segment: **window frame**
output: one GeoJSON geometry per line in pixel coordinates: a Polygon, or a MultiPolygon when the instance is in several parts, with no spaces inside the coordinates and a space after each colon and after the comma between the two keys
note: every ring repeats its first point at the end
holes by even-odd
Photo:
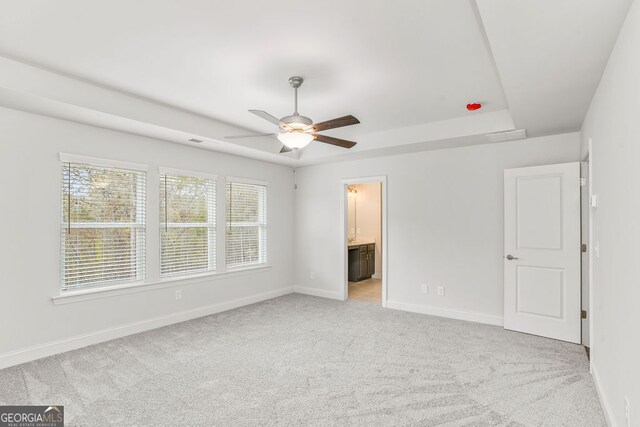
{"type": "MultiPolygon", "coordinates": [[[[269,185],[267,181],[231,176],[226,176],[224,189],[225,199],[224,226],[225,224],[225,251],[224,255],[225,267],[227,271],[240,271],[246,269],[251,269],[263,266],[268,266],[269,258],[269,246],[268,231],[269,227],[268,202],[269,185]],[[253,226],[258,227],[259,233],[258,242],[259,246],[258,250],[259,258],[262,258],[262,254],[264,253],[264,259],[261,259],[257,262],[237,264],[229,264],[227,260],[228,238],[227,230],[239,223],[230,223],[228,216],[229,211],[228,202],[226,195],[226,188],[229,183],[233,183],[246,184],[265,187],[264,216],[266,222],[262,225],[259,221],[255,223],[242,223],[238,226],[253,226]],[[262,244],[264,244],[264,252],[260,249],[262,244]],[[246,225],[248,224],[256,224],[254,225],[246,225]]],[[[260,218],[260,214],[257,216],[260,218]]]]}
{"type": "Polygon", "coordinates": [[[145,283],[147,276],[146,264],[147,260],[146,252],[147,238],[147,211],[148,189],[148,165],[144,164],[65,153],[60,152],[59,159],[60,174],[59,179],[59,198],[61,202],[59,224],[59,269],[58,288],[61,295],[108,289],[125,285],[139,285],[145,283]],[[80,222],[64,222],[64,204],[62,203],[64,178],[62,167],[65,163],[76,164],[82,164],[96,167],[128,170],[144,174],[144,182],[137,191],[143,190],[142,197],[136,199],[138,212],[143,212],[142,218],[138,218],[135,223],[80,222]],[[84,228],[123,228],[138,229],[136,249],[136,280],[127,279],[110,281],[65,288],[65,245],[64,230],[69,228],[79,229],[84,228]]]}
{"type": "MultiPolygon", "coordinates": [[[[179,169],[162,166],[158,168],[158,191],[157,216],[159,221],[158,264],[157,273],[160,281],[170,281],[217,274],[219,265],[217,261],[218,247],[218,214],[219,210],[218,189],[218,175],[198,171],[179,169]],[[206,270],[181,272],[168,274],[162,274],[162,229],[165,225],[160,219],[162,214],[161,209],[162,204],[160,187],[163,175],[179,176],[203,179],[212,181],[214,183],[213,194],[214,198],[213,213],[213,221],[211,221],[211,210],[208,211],[208,216],[209,222],[205,223],[167,223],[167,226],[176,228],[187,227],[206,227],[208,231],[208,255],[209,263],[213,263],[214,268],[206,270]],[[213,231],[213,252],[212,250],[211,241],[213,231]]],[[[207,208],[212,208],[209,204],[207,208]]]]}
{"type": "MultiPolygon", "coordinates": [[[[226,195],[226,181],[265,186],[267,202],[265,206],[266,223],[262,228],[268,233],[269,228],[268,205],[269,182],[264,181],[168,167],[160,167],[156,165],[83,155],[59,152],[57,191],[59,204],[62,202],[63,190],[62,185],[64,177],[62,170],[62,163],[82,163],[100,167],[127,169],[144,173],[145,184],[141,189],[144,193],[142,200],[145,212],[141,235],[145,244],[137,247],[145,253],[142,258],[138,257],[138,280],[122,280],[67,289],[63,289],[63,246],[64,242],[61,229],[64,217],[57,218],[58,248],[56,252],[58,257],[59,275],[55,294],[51,296],[51,301],[55,306],[109,297],[176,287],[245,275],[252,275],[271,268],[268,237],[264,249],[264,262],[238,265],[226,267],[226,226],[227,222],[226,195]],[[184,175],[209,179],[215,178],[216,186],[216,219],[215,223],[216,237],[216,270],[199,272],[188,275],[173,275],[160,277],[161,246],[159,229],[160,211],[160,173],[184,175]],[[225,228],[225,238],[220,238],[220,232],[225,228]]],[[[58,209],[58,215],[62,215],[63,203],[58,209]]]]}

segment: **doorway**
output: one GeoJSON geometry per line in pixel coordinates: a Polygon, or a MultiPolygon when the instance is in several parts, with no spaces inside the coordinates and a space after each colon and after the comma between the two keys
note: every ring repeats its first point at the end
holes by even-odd
{"type": "Polygon", "coordinates": [[[342,180],[341,185],[342,202],[341,211],[341,219],[342,223],[340,240],[344,274],[344,300],[350,299],[378,305],[386,306],[387,294],[386,271],[387,260],[386,251],[386,177],[369,177],[342,180]]]}

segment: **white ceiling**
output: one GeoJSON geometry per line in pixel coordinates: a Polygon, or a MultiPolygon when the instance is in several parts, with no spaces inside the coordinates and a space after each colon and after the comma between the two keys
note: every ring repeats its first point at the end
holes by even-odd
{"type": "Polygon", "coordinates": [[[539,135],[579,130],[601,77],[612,49],[632,0],[565,0],[559,1],[545,0],[477,0],[478,7],[506,94],[512,116],[517,127],[526,129],[529,135],[539,135]]]}
{"type": "MultiPolygon", "coordinates": [[[[279,117],[292,113],[293,93],[286,79],[295,74],[306,78],[300,93],[299,111],[318,122],[350,113],[358,117],[362,124],[326,133],[355,140],[359,143],[353,151],[364,152],[431,141],[465,138],[475,143],[479,134],[525,127],[530,135],[578,130],[631,0],[547,0],[458,0],[367,0],[304,2],[298,0],[234,1],[191,0],[175,2],[151,0],[94,2],[83,0],[47,1],[25,0],[0,4],[0,55],[178,108],[230,126],[222,126],[208,133],[190,132],[223,142],[231,128],[242,134],[243,128],[260,132],[274,131],[272,125],[246,112],[249,108],[263,109],[279,117]],[[485,106],[480,112],[468,113],[464,105],[477,100],[485,106]]],[[[345,149],[315,143],[304,151],[303,160],[287,159],[287,163],[336,159],[345,149]]],[[[244,144],[254,150],[277,152],[278,144],[258,139],[244,144]]],[[[188,134],[190,130],[167,126],[167,140],[172,130],[188,134]]]]}

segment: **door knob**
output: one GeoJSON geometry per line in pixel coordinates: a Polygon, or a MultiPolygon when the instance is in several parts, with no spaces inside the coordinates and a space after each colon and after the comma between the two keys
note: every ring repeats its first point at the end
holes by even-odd
{"type": "Polygon", "coordinates": [[[520,258],[515,257],[510,254],[508,254],[507,256],[506,254],[506,259],[509,260],[516,260],[520,258]]]}

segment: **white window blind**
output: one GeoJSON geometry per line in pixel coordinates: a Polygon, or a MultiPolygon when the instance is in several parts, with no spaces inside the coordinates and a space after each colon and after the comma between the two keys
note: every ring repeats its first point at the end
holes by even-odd
{"type": "Polygon", "coordinates": [[[63,290],[77,289],[92,286],[138,281],[144,279],[145,250],[145,207],[146,173],[141,171],[70,162],[63,162],[61,233],[61,286],[63,290]]]}
{"type": "Polygon", "coordinates": [[[267,259],[267,186],[228,180],[226,184],[226,206],[227,210],[226,221],[226,263],[228,267],[238,267],[266,263],[267,259]]]}
{"type": "Polygon", "coordinates": [[[216,184],[215,179],[161,173],[160,182],[160,216],[161,238],[161,276],[174,276],[201,272],[214,271],[216,267],[216,184]]]}

